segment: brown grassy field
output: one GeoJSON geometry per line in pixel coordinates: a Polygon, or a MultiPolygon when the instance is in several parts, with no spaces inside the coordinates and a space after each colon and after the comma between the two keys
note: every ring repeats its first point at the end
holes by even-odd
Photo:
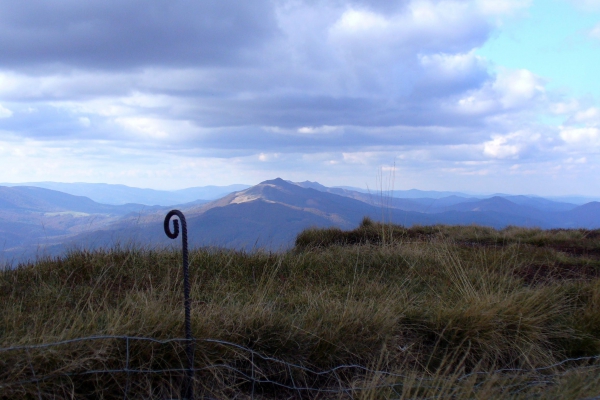
{"type": "MultiPolygon", "coordinates": [[[[407,228],[364,221],[355,231],[312,229],[299,234],[294,249],[284,253],[253,252],[201,249],[190,252],[193,333],[196,340],[196,398],[443,398],[582,398],[600,395],[599,359],[600,344],[600,231],[508,228],[500,231],[483,227],[431,226],[407,228]],[[214,367],[224,364],[262,380],[319,390],[292,390],[270,383],[251,382],[231,369],[214,367]],[[322,372],[348,363],[370,369],[348,368],[318,376],[288,364],[298,365],[322,372]],[[248,348],[290,364],[269,362],[248,352],[248,348]],[[209,338],[235,343],[239,348],[204,340],[209,338]],[[592,357],[555,365],[565,359],[592,357]]],[[[48,343],[97,335],[131,336],[164,339],[183,337],[182,279],[180,253],[174,250],[118,248],[93,252],[78,251],[57,259],[42,260],[0,273],[0,348],[48,343]]],[[[126,348],[122,339],[105,339],[39,348],[0,351],[0,398],[123,398],[126,389],[129,398],[176,398],[181,372],[129,375],[123,372],[83,373],[123,369],[126,348]]],[[[183,344],[130,341],[130,369],[184,368],[183,344]]]]}

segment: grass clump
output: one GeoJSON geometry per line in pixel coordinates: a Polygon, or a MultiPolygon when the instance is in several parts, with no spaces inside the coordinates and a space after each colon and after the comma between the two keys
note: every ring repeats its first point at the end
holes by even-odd
{"type": "MultiPolygon", "coordinates": [[[[545,231],[510,228],[498,231],[481,227],[430,226],[409,228],[379,224],[366,218],[356,230],[310,229],[299,234],[295,249],[282,253],[198,249],[190,252],[190,274],[192,281],[192,326],[196,344],[196,391],[213,398],[430,398],[529,398],[575,398],[596,395],[600,390],[595,358],[600,353],[600,281],[598,277],[600,261],[593,249],[600,248],[600,238],[591,231],[545,231]],[[322,391],[289,390],[274,383],[318,389],[322,391]],[[248,350],[284,361],[286,365],[264,359],[248,350]],[[593,357],[555,365],[570,357],[593,357]],[[263,383],[251,383],[252,374],[263,383]],[[351,364],[332,373],[326,371],[351,364]]],[[[60,258],[43,260],[0,272],[0,348],[49,343],[97,335],[132,336],[166,339],[183,337],[182,277],[179,251],[130,248],[93,251],[77,251],[60,258]]],[[[129,396],[153,398],[176,397],[182,373],[134,374],[101,372],[85,375],[86,371],[123,370],[128,351],[123,339],[106,339],[0,352],[0,397],[108,398],[129,396]]],[[[129,370],[185,368],[184,342],[161,343],[132,340],[129,344],[129,370]]]]}

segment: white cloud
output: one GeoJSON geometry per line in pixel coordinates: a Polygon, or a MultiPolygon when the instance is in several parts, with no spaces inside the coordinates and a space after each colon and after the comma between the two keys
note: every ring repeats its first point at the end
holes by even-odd
{"type": "Polygon", "coordinates": [[[510,14],[516,11],[524,9],[530,7],[533,1],[534,0],[477,0],[476,5],[480,8],[482,12],[489,15],[510,14]]]}
{"type": "Polygon", "coordinates": [[[577,158],[570,157],[565,160],[565,163],[570,164],[586,164],[587,162],[587,157],[583,157],[577,158]]]}
{"type": "Polygon", "coordinates": [[[541,135],[537,133],[533,133],[526,131],[519,131],[504,135],[493,135],[492,140],[488,141],[483,144],[483,153],[487,156],[494,158],[501,159],[508,158],[513,159],[517,158],[526,150],[533,145],[535,145],[541,140],[541,135]]]}
{"type": "Polygon", "coordinates": [[[310,126],[306,127],[302,127],[298,129],[298,133],[305,134],[313,135],[314,134],[325,134],[329,133],[338,132],[342,130],[343,128],[338,126],[334,126],[322,125],[324,126],[316,127],[312,127],[310,126]]]}
{"type": "Polygon", "coordinates": [[[8,118],[12,116],[13,114],[14,113],[10,110],[4,107],[0,104],[0,118],[8,118]]]}
{"type": "MultiPolygon", "coordinates": [[[[188,121],[174,121],[155,118],[141,117],[124,117],[122,118],[116,118],[114,122],[123,127],[135,137],[146,139],[164,140],[169,139],[176,140],[180,140],[191,134],[195,129],[188,121]]],[[[145,143],[147,146],[149,143],[145,143]]]]}
{"type": "Polygon", "coordinates": [[[600,147],[600,129],[593,127],[578,128],[568,127],[562,127],[560,131],[560,136],[567,144],[576,146],[581,147],[591,146],[592,147],[600,147]]]}
{"type": "Polygon", "coordinates": [[[395,52],[408,50],[416,53],[431,51],[447,51],[449,45],[455,49],[466,45],[463,50],[470,50],[473,40],[484,40],[486,31],[489,27],[486,22],[481,20],[481,14],[467,3],[459,1],[445,1],[439,2],[413,0],[400,13],[382,14],[367,10],[350,8],[343,12],[329,30],[330,39],[338,45],[347,45],[351,43],[369,45],[371,52],[377,51],[382,46],[395,52]],[[378,42],[372,41],[379,38],[378,42]],[[372,45],[377,42],[377,46],[372,45]]]}
{"type": "Polygon", "coordinates": [[[550,104],[549,111],[553,114],[560,115],[569,114],[574,112],[578,110],[580,106],[579,102],[575,99],[570,99],[565,102],[555,102],[550,104]]]}
{"type": "Polygon", "coordinates": [[[545,89],[543,81],[530,71],[524,69],[512,70],[501,68],[494,80],[485,83],[480,88],[462,93],[460,97],[453,102],[446,105],[448,109],[462,114],[473,115],[485,115],[493,113],[503,113],[511,110],[517,113],[541,106],[545,97],[545,89]]]}
{"type": "Polygon", "coordinates": [[[520,151],[520,146],[517,144],[510,144],[509,141],[510,138],[505,136],[495,136],[492,140],[484,143],[484,154],[494,158],[499,158],[514,157],[518,155],[520,151]]]}
{"type": "Polygon", "coordinates": [[[496,92],[500,95],[499,99],[504,108],[513,108],[523,106],[546,92],[542,80],[531,72],[525,69],[515,70],[509,70],[503,69],[499,74],[493,86],[496,92]]]}
{"type": "Polygon", "coordinates": [[[350,153],[344,152],[342,154],[342,159],[344,163],[353,164],[358,164],[365,165],[370,163],[373,159],[378,158],[377,152],[362,152],[354,152],[350,153]]]}
{"type": "Polygon", "coordinates": [[[566,0],[569,2],[586,11],[596,11],[600,10],[600,0],[566,0]]]}
{"type": "Polygon", "coordinates": [[[600,40],[600,23],[599,23],[593,27],[589,32],[589,36],[594,39],[600,40]]]}
{"type": "Polygon", "coordinates": [[[368,31],[379,31],[387,29],[391,23],[383,17],[373,12],[350,9],[343,14],[337,23],[333,26],[333,30],[336,30],[353,34],[363,34],[368,31]]]}
{"type": "Polygon", "coordinates": [[[486,63],[484,59],[475,54],[475,49],[465,53],[447,54],[443,53],[439,53],[428,55],[419,55],[419,60],[422,66],[429,70],[433,73],[446,79],[451,80],[461,79],[465,75],[476,73],[482,70],[486,67],[486,63]]]}
{"type": "Polygon", "coordinates": [[[91,125],[91,120],[87,117],[81,117],[78,119],[82,127],[83,126],[85,128],[89,128],[91,125]]]}
{"type": "Polygon", "coordinates": [[[278,153],[260,153],[258,156],[258,160],[261,162],[273,162],[279,160],[281,155],[278,153]]]}
{"type": "Polygon", "coordinates": [[[332,77],[337,76],[353,84],[352,88],[359,88],[364,92],[375,88],[381,94],[400,95],[407,94],[421,73],[422,63],[430,66],[434,64],[449,72],[458,70],[473,63],[474,56],[469,54],[476,47],[483,44],[491,27],[478,11],[461,1],[435,1],[410,1],[400,12],[383,14],[368,10],[350,8],[341,13],[328,29],[325,54],[330,54],[332,66],[339,70],[332,77]]]}
{"type": "Polygon", "coordinates": [[[457,111],[464,114],[473,114],[471,115],[485,114],[493,111],[496,106],[496,102],[495,99],[486,96],[481,93],[475,93],[459,99],[453,108],[457,111]]]}
{"type": "Polygon", "coordinates": [[[579,123],[596,124],[600,124],[600,109],[596,107],[590,107],[584,110],[576,112],[572,119],[575,122],[579,123]]]}

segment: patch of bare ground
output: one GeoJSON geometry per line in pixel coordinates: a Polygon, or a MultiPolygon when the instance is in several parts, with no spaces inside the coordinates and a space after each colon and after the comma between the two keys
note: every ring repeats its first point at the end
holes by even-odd
{"type": "Polygon", "coordinates": [[[563,263],[555,263],[557,264],[526,265],[517,269],[514,274],[522,279],[528,285],[546,284],[564,281],[588,281],[596,279],[600,277],[600,267],[593,265],[587,265],[563,263]]]}

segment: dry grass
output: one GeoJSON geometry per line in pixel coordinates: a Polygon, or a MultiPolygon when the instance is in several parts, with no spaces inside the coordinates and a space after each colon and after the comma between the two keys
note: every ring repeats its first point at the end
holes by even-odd
{"type": "MultiPolygon", "coordinates": [[[[307,398],[349,397],[364,398],[496,398],[509,395],[508,386],[526,388],[514,397],[575,398],[597,395],[600,391],[597,370],[584,370],[574,362],[544,370],[546,374],[566,374],[549,386],[526,385],[540,375],[487,373],[505,368],[530,370],[545,367],[569,357],[596,356],[600,351],[600,282],[600,261],[593,250],[600,248],[600,238],[596,231],[542,231],[513,228],[497,231],[488,228],[442,226],[405,228],[364,221],[356,231],[308,230],[298,236],[296,249],[280,254],[208,250],[196,250],[190,254],[193,304],[192,317],[196,348],[196,368],[225,362],[249,372],[249,353],[200,340],[208,337],[236,343],[264,354],[321,371],[343,364],[357,364],[377,370],[394,372],[403,378],[351,370],[336,375],[336,380],[317,379],[305,373],[262,362],[258,366],[263,377],[326,388],[334,386],[382,386],[371,390],[328,395],[304,393],[307,398]]],[[[44,343],[95,335],[122,335],[167,338],[183,337],[182,282],[179,251],[117,248],[105,251],[72,253],[60,259],[44,260],[0,273],[0,347],[44,343]]],[[[50,379],[39,383],[12,385],[35,371],[37,376],[59,372],[123,368],[125,349],[121,340],[104,340],[53,347],[46,350],[0,352],[0,398],[100,398],[122,397],[127,377],[121,373],[50,379]]],[[[131,343],[131,368],[182,367],[183,351],[181,343],[155,344],[131,343]]],[[[222,371],[208,370],[198,374],[197,389],[218,398],[250,397],[252,386],[222,371]]],[[[136,376],[129,388],[132,397],[173,397],[180,375],[136,376]]],[[[297,398],[301,394],[267,385],[254,385],[256,398],[297,398]]]]}

